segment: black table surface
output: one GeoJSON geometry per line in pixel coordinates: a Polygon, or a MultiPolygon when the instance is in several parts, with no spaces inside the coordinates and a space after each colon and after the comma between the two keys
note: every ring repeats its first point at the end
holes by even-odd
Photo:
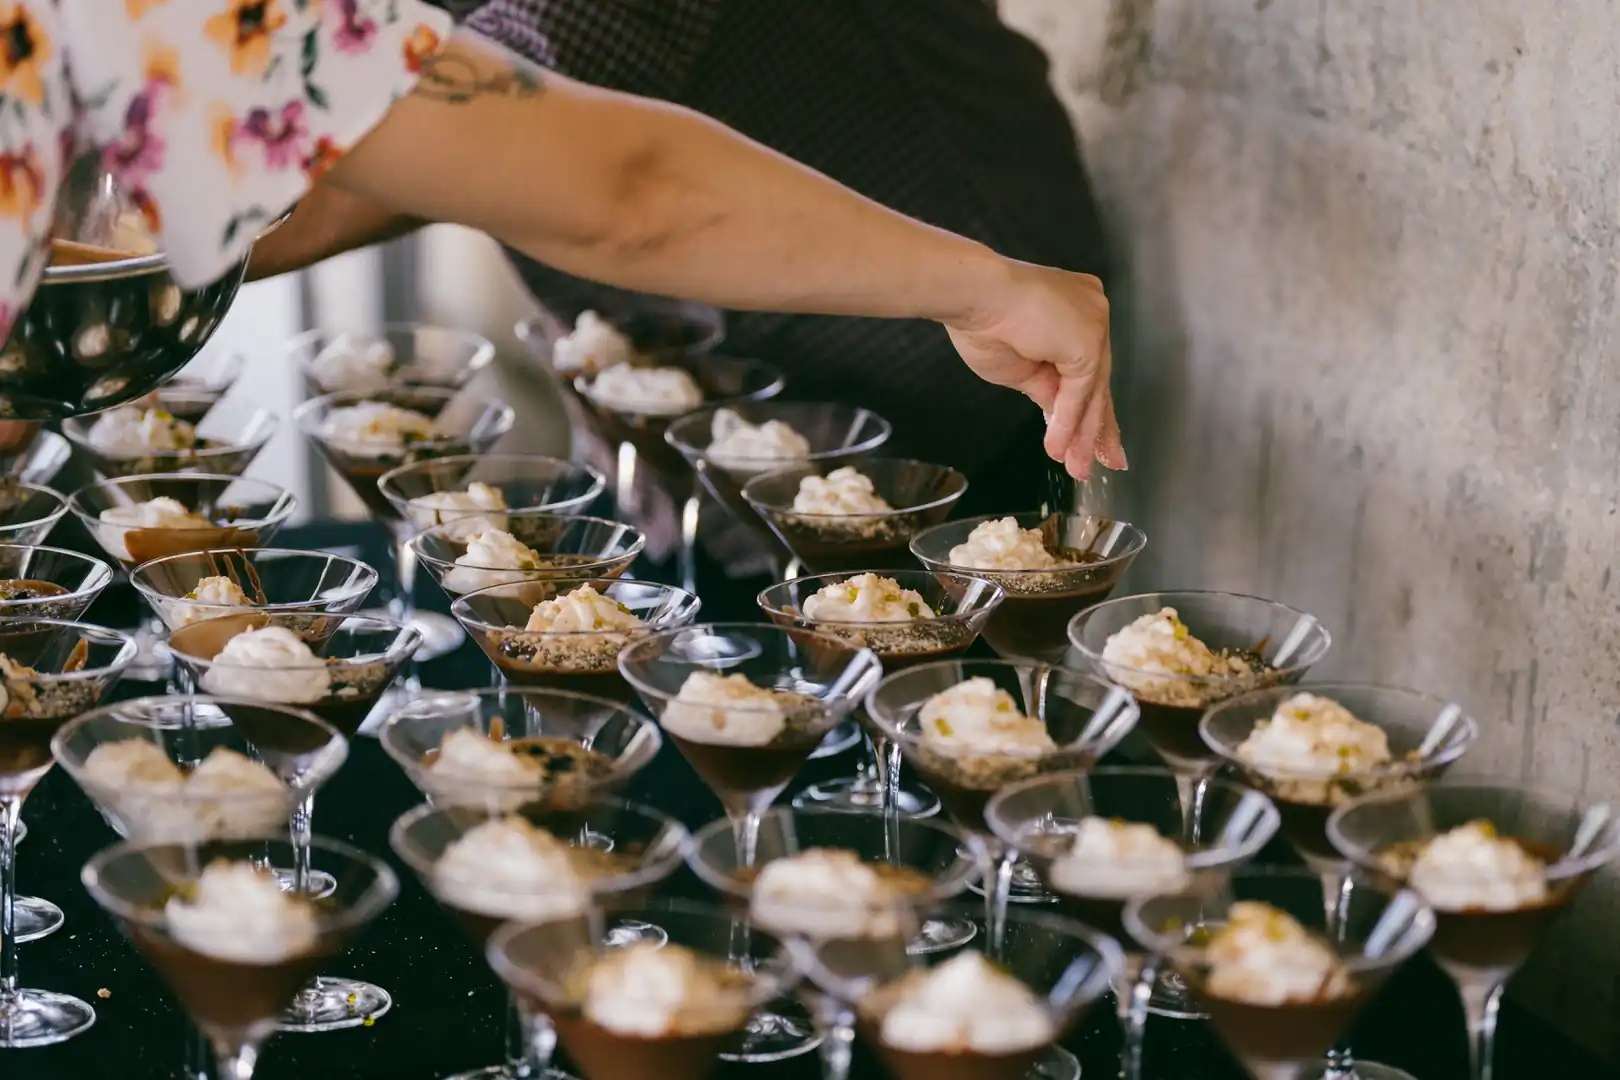
{"type": "MultiPolygon", "coordinates": [[[[338,1080],[432,1080],[501,1060],[504,994],[482,958],[388,849],[387,830],[399,815],[420,801],[419,794],[373,739],[359,738],[345,767],[320,794],[314,819],[316,831],[390,858],[402,882],[400,898],[327,973],[370,979],[391,991],[395,1006],[371,1026],[330,1033],[277,1035],[265,1046],[257,1075],[265,1080],[313,1076],[338,1080]]],[[[99,1015],[94,1029],[54,1048],[0,1051],[0,1080],[164,1080],[181,1075],[185,1029],[182,1015],[161,983],[82,888],[78,873],[88,857],[117,838],[63,770],[53,770],[30,797],[23,816],[30,829],[17,861],[21,892],[54,900],[64,911],[67,925],[51,937],[21,947],[22,985],[71,993],[91,1002],[99,1015]]],[[[1358,1054],[1404,1068],[1419,1080],[1464,1080],[1468,1069],[1462,1015],[1452,987],[1431,963],[1420,957],[1395,976],[1354,1032],[1358,1054]]],[[[1497,1080],[1537,1077],[1598,1079],[1618,1075],[1510,1001],[1503,1011],[1497,1057],[1497,1080]]],[[[1234,1080],[1242,1075],[1202,1024],[1154,1019],[1149,1026],[1146,1076],[1168,1080],[1234,1080]]],[[[668,746],[629,793],[698,826],[720,816],[719,805],[668,746]]],[[[277,542],[299,548],[353,547],[381,566],[387,559],[384,538],[370,526],[323,523],[286,531],[277,542]]],[[[1069,1044],[1092,1079],[1115,1075],[1118,1037],[1110,1008],[1098,1008],[1069,1044]]],[[[729,581],[713,567],[702,567],[700,587],[706,619],[754,619],[753,595],[761,583],[729,581]]],[[[422,667],[424,685],[442,689],[487,684],[490,668],[472,645],[422,667]]],[[[808,1080],[820,1074],[815,1056],[780,1066],[727,1067],[723,1080],[808,1080]]],[[[108,590],[88,616],[107,625],[133,625],[140,611],[133,591],[121,583],[108,590]]],[[[849,758],[813,763],[802,782],[849,770],[849,758]]],[[[418,597],[425,608],[445,610],[444,597],[425,575],[418,597]]],[[[701,887],[684,873],[668,884],[674,892],[701,894],[701,887]]],[[[161,692],[161,688],[131,682],[118,690],[121,696],[161,692]]],[[[879,1071],[858,1059],[856,1077],[875,1078],[879,1071]]],[[[657,579],[666,568],[637,566],[637,574],[657,579]]]]}

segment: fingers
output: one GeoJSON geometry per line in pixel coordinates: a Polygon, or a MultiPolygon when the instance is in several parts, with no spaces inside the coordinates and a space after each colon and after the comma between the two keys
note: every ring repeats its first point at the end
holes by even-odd
{"type": "Polygon", "coordinates": [[[1041,409],[1044,415],[1049,417],[1054,407],[1061,381],[1056,369],[1048,365],[1042,365],[1032,377],[1018,388],[1041,409]]]}
{"type": "Polygon", "coordinates": [[[1089,476],[1105,418],[1108,398],[1108,394],[1104,391],[1092,393],[1086,404],[1082,420],[1075,437],[1066,449],[1065,466],[1076,479],[1085,479],[1089,476]]]}
{"type": "MultiPolygon", "coordinates": [[[[1083,424],[1089,395],[1090,379],[1070,377],[1062,380],[1052,408],[1048,414],[1044,448],[1051,460],[1064,463],[1071,473],[1075,471],[1070,461],[1070,451],[1083,424]]],[[[1089,472],[1089,453],[1085,467],[1089,472]]]]}
{"type": "Polygon", "coordinates": [[[1096,448],[1096,459],[1108,468],[1119,471],[1127,470],[1129,465],[1122,443],[1122,439],[1113,401],[1110,392],[1107,396],[1106,408],[1101,436],[1096,448]]]}

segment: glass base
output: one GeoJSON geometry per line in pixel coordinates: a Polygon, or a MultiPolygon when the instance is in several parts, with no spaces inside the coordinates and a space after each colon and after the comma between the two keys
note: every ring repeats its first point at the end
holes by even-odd
{"type": "MultiPolygon", "coordinates": [[[[845,777],[813,785],[794,798],[792,805],[797,808],[815,807],[856,811],[874,811],[883,809],[881,787],[872,785],[864,777],[845,777]]],[[[899,793],[897,808],[901,816],[919,818],[931,816],[938,813],[941,807],[937,798],[925,789],[912,789],[902,788],[899,793]]]]}
{"type": "MultiPolygon", "coordinates": [[[[456,650],[466,639],[466,634],[457,621],[450,616],[428,611],[418,610],[412,613],[408,623],[422,635],[422,642],[414,655],[414,661],[424,662],[442,657],[456,650]]],[[[365,609],[356,614],[372,618],[397,620],[398,616],[386,608],[365,609]]]]}
{"type": "Polygon", "coordinates": [[[96,1021],[96,1014],[89,1004],[71,996],[42,990],[20,989],[0,1009],[0,1048],[23,1048],[47,1046],[68,1040],[92,1027],[96,1021]]]}
{"type": "Polygon", "coordinates": [[[810,760],[819,760],[838,755],[848,751],[856,746],[864,736],[860,725],[852,719],[847,719],[830,731],[819,746],[810,756],[810,760]]]}
{"type": "Polygon", "coordinates": [[[604,936],[604,944],[609,948],[625,948],[633,945],[644,944],[660,947],[668,943],[668,933],[657,925],[638,920],[619,919],[609,928],[604,936]]]}
{"type": "Polygon", "coordinates": [[[442,1079],[445,1080],[578,1080],[572,1075],[558,1069],[547,1069],[543,1075],[527,1071],[521,1072],[505,1064],[462,1072],[442,1079]]]}
{"type": "Polygon", "coordinates": [[[1024,1080],[1080,1080],[1082,1073],[1081,1065],[1076,1056],[1060,1047],[1053,1046],[1047,1050],[1040,1061],[1025,1074],[1024,1080]]]}
{"type": "Polygon", "coordinates": [[[750,1064],[764,1064],[783,1061],[815,1051],[823,1042],[811,1015],[803,1005],[791,998],[779,998],[756,1011],[749,1019],[737,1051],[719,1055],[723,1061],[750,1064]]]}
{"type": "Polygon", "coordinates": [[[15,902],[14,913],[16,938],[20,944],[41,939],[61,929],[65,921],[63,912],[51,902],[35,897],[18,897],[15,902]]]}
{"type": "Polygon", "coordinates": [[[1410,1074],[1397,1068],[1375,1062],[1356,1061],[1350,1069],[1340,1069],[1325,1059],[1307,1066],[1299,1075],[1298,1080],[1417,1080],[1410,1074]]]}
{"type": "Polygon", "coordinates": [[[1148,1013],[1170,1019],[1190,1021],[1207,1020],[1207,1014],[1203,1013],[1193,1001],[1186,983],[1176,972],[1161,969],[1148,1005],[1148,1013]]]}
{"type": "Polygon", "coordinates": [[[978,926],[970,920],[951,917],[934,917],[925,920],[917,935],[907,945],[907,953],[911,955],[925,955],[957,949],[970,943],[978,934],[978,926]]]}
{"type": "Polygon", "coordinates": [[[306,987],[284,1013],[278,1029],[285,1032],[313,1033],[368,1026],[391,1009],[392,1000],[388,992],[377,986],[357,980],[320,976],[311,987],[306,987]]]}
{"type": "MultiPolygon", "coordinates": [[[[1057,897],[1045,888],[1033,866],[1023,859],[1019,859],[1014,865],[1008,902],[1018,904],[1050,904],[1057,902],[1057,897]]],[[[985,895],[985,886],[982,880],[976,879],[967,886],[970,891],[981,897],[985,895]]]]}
{"type": "MultiPolygon", "coordinates": [[[[332,875],[318,870],[310,870],[308,881],[308,899],[317,901],[331,895],[336,889],[336,882],[332,875]]],[[[272,868],[271,873],[284,893],[294,891],[295,871],[289,868],[272,868]]]]}

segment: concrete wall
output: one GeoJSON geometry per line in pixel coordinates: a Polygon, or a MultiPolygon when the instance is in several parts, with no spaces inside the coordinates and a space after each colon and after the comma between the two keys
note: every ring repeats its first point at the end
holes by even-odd
{"type": "MultiPolygon", "coordinates": [[[[1339,643],[1323,674],[1409,684],[1455,695],[1473,707],[1486,728],[1470,765],[1620,802],[1620,584],[1610,574],[1620,527],[1620,365],[1615,364],[1616,213],[1620,200],[1620,20],[1610,0],[1357,0],[1001,0],[1005,16],[1048,48],[1129,267],[1127,327],[1135,346],[1122,382],[1132,501],[1152,540],[1137,583],[1255,590],[1311,608],[1333,626],[1339,643]]],[[[1611,871],[1583,896],[1578,913],[1514,984],[1523,999],[1614,1059],[1620,887],[1611,871]]]]}

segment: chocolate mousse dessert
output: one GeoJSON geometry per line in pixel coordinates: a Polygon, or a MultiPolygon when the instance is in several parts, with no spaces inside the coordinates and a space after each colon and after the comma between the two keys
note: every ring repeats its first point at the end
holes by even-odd
{"type": "Polygon", "coordinates": [[[1037,868],[1043,880],[1068,915],[1122,942],[1130,940],[1123,921],[1124,908],[1135,897],[1181,891],[1192,881],[1183,845],[1165,836],[1146,823],[1089,816],[1059,830],[1031,832],[1021,842],[1021,850],[1037,868]]]}
{"type": "Polygon", "coordinates": [[[374,392],[367,398],[332,405],[313,434],[328,461],[344,478],[373,515],[384,521],[398,521],[400,512],[380,491],[377,482],[389,470],[418,461],[474,452],[468,437],[454,437],[438,429],[435,422],[454,396],[447,390],[400,386],[374,392]]]}
{"type": "Polygon", "coordinates": [[[744,488],[744,497],[785,543],[813,572],[851,572],[863,569],[908,567],[913,563],[907,547],[916,531],[942,520],[966,488],[965,478],[953,470],[920,462],[888,459],[834,469],[824,475],[803,469],[792,469],[755,478],[744,488]]]}
{"type": "Polygon", "coordinates": [[[904,588],[893,578],[868,571],[824,586],[804,599],[802,608],[765,609],[779,626],[809,625],[819,633],[842,640],[854,648],[869,648],[879,656],[886,673],[965,653],[976,637],[976,625],[968,620],[943,620],[918,591],[904,588]]]}
{"type": "Polygon", "coordinates": [[[738,868],[735,880],[749,892],[750,920],[774,934],[804,936],[820,941],[830,940],[867,941],[908,937],[913,930],[902,917],[905,898],[925,895],[934,884],[928,875],[918,870],[881,861],[865,861],[855,851],[827,848],[809,848],[789,856],[773,859],[761,866],[738,868]]]}
{"type": "Polygon", "coordinates": [[[458,792],[510,792],[513,798],[500,800],[512,809],[541,802],[550,807],[578,806],[606,790],[616,771],[613,759],[576,741],[556,736],[536,736],[514,739],[503,739],[498,731],[486,735],[472,728],[460,728],[445,735],[437,749],[428,752],[423,758],[423,783],[430,791],[449,795],[458,792]]]}
{"type": "Polygon", "coordinates": [[[689,675],[674,698],[669,700],[660,719],[661,728],[722,801],[778,791],[792,780],[824,737],[831,723],[826,708],[810,694],[758,687],[745,676],[701,671],[689,675]]]}
{"type": "MultiPolygon", "coordinates": [[[[0,653],[0,790],[25,794],[53,762],[50,743],[57,730],[69,720],[95,706],[105,687],[97,680],[78,682],[36,678],[44,674],[6,655],[0,653]]],[[[65,673],[81,669],[86,661],[87,649],[81,646],[62,668],[65,673]]],[[[53,628],[41,628],[41,634],[51,632],[53,628]]]]}
{"type": "Polygon", "coordinates": [[[250,527],[228,523],[235,515],[227,508],[219,508],[217,515],[222,521],[212,520],[209,516],[192,511],[178,499],[160,495],[150,500],[125,506],[114,506],[100,511],[97,535],[104,548],[127,569],[159,557],[213,549],[257,547],[260,539],[258,532],[250,527]]]}
{"type": "Polygon", "coordinates": [[[544,581],[508,588],[550,597],[535,600],[525,625],[499,629],[464,619],[470,634],[512,686],[540,686],[629,702],[635,695],[617,667],[617,655],[635,637],[647,631],[647,623],[624,604],[598,592],[590,583],[567,589],[544,581]]]}
{"type": "Polygon", "coordinates": [[[1064,1033],[1045,1004],[1026,984],[1000,970],[977,951],[967,950],[933,968],[913,972],[878,989],[859,1004],[857,1031],[875,1050],[895,1080],[1021,1080],[1064,1033]]]}
{"type": "Polygon", "coordinates": [[[708,424],[709,442],[696,461],[696,467],[711,492],[739,521],[751,524],[769,536],[773,544],[780,542],[760,522],[754,510],[742,494],[745,485],[756,476],[803,461],[813,452],[810,441],[790,424],[782,420],[770,419],[757,424],[749,422],[734,410],[722,408],[714,411],[708,424]]]}
{"type": "MultiPolygon", "coordinates": [[[[171,405],[135,404],[118,407],[96,415],[95,420],[71,419],[63,423],[67,435],[90,456],[98,473],[110,477],[175,473],[197,468],[199,453],[229,450],[242,444],[244,465],[248,458],[250,434],[239,444],[198,435],[195,426],[214,404],[207,398],[189,399],[194,406],[189,416],[181,415],[171,405]]],[[[213,461],[211,454],[209,472],[239,471],[220,461],[213,461]]],[[[261,437],[269,434],[269,429],[260,429],[261,437]]]]}
{"type": "MultiPolygon", "coordinates": [[[[442,525],[433,534],[435,539],[456,551],[453,562],[441,576],[441,586],[453,596],[501,585],[544,579],[565,579],[578,576],[615,577],[624,572],[630,564],[602,566],[603,560],[592,555],[552,552],[540,553],[506,529],[490,528],[457,539],[448,535],[442,525]],[[585,568],[590,568],[586,576],[579,573],[585,568]]],[[[558,530],[564,527],[565,519],[554,519],[548,515],[533,521],[554,522],[558,530]]],[[[513,517],[513,523],[531,520],[513,517]]]]}
{"type": "Polygon", "coordinates": [[[187,768],[173,760],[156,742],[132,738],[98,745],[84,761],[82,782],[96,791],[100,802],[109,807],[131,834],[181,843],[270,835],[287,822],[293,806],[289,786],[262,763],[228,747],[216,746],[203,760],[187,768]]]}

